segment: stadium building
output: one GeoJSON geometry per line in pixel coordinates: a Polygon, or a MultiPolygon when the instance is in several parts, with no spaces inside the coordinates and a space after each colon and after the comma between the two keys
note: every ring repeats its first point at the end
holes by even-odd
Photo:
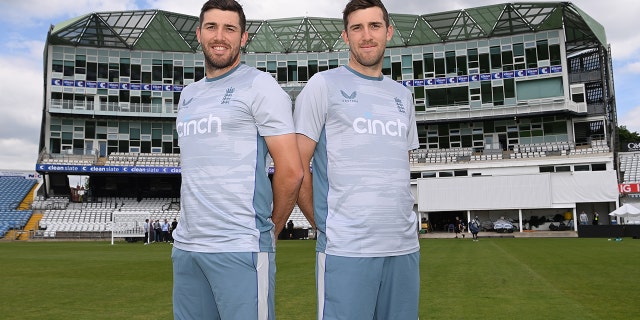
{"type": "MultiPolygon", "coordinates": [[[[475,216],[487,223],[486,230],[500,217],[512,223],[516,231],[543,230],[561,226],[578,231],[574,220],[580,212],[601,212],[600,224],[610,224],[607,213],[616,208],[619,201],[616,152],[616,112],[611,57],[603,26],[571,2],[549,2],[541,3],[508,3],[446,12],[423,14],[389,14],[395,32],[384,55],[383,74],[402,83],[414,93],[420,147],[410,157],[416,211],[432,231],[446,231],[456,215],[466,221],[475,216]]],[[[35,169],[44,179],[32,207],[43,211],[40,234],[45,236],[82,231],[106,231],[115,213],[144,211],[159,219],[179,217],[180,162],[175,120],[181,89],[204,76],[204,60],[195,33],[198,17],[157,10],[89,13],[52,26],[47,36],[44,58],[44,93],[39,157],[35,169]],[[69,176],[83,176],[87,186],[69,185],[69,176]]],[[[350,52],[341,37],[342,19],[301,17],[281,19],[247,21],[248,39],[241,62],[270,73],[294,99],[313,74],[347,64],[350,52]]],[[[309,226],[297,209],[293,215],[296,226],[309,226]]]]}

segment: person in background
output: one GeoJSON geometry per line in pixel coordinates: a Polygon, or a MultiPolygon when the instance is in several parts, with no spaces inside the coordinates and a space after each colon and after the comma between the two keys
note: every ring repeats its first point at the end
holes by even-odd
{"type": "Polygon", "coordinates": [[[157,218],[153,224],[154,234],[155,238],[155,242],[162,242],[162,226],[159,220],[157,218]]]}
{"type": "Polygon", "coordinates": [[[173,303],[174,319],[270,320],[275,318],[275,247],[277,236],[284,227],[294,207],[303,175],[292,117],[291,99],[271,75],[240,63],[240,49],[247,42],[246,20],[242,6],[234,0],[209,0],[202,6],[196,33],[205,58],[205,78],[186,86],[181,93],[176,120],[181,166],[181,219],[175,231],[172,255],[173,267],[173,303]],[[271,158],[275,166],[271,181],[268,174],[271,158]]]}
{"type": "Polygon", "coordinates": [[[171,241],[173,244],[173,234],[177,227],[178,223],[176,218],[174,218],[171,224],[170,235],[171,241]]]}
{"type": "Polygon", "coordinates": [[[588,223],[588,218],[587,214],[583,211],[582,211],[579,217],[580,224],[583,225],[587,225],[588,223]]]}
{"type": "Polygon", "coordinates": [[[594,211],[593,216],[592,225],[598,225],[599,223],[599,213],[596,211],[594,211]]]}
{"type": "Polygon", "coordinates": [[[171,241],[169,239],[170,225],[167,219],[164,219],[164,221],[161,226],[162,236],[162,240],[163,242],[167,242],[171,241]]]}
{"type": "Polygon", "coordinates": [[[150,240],[149,233],[150,226],[149,221],[149,219],[145,219],[144,226],[143,224],[144,234],[144,243],[145,245],[149,244],[150,240]]]}
{"type": "Polygon", "coordinates": [[[474,216],[476,217],[469,223],[469,229],[472,234],[473,240],[474,241],[478,241],[478,234],[480,230],[480,226],[481,224],[479,218],[478,220],[478,216],[474,216]]]}
{"type": "Polygon", "coordinates": [[[294,224],[292,220],[289,220],[287,224],[287,227],[288,239],[293,239],[294,233],[294,224]]]}
{"type": "Polygon", "coordinates": [[[316,265],[316,279],[318,300],[317,319],[417,319],[419,298],[419,266],[418,219],[413,210],[414,201],[410,187],[409,151],[419,148],[412,94],[407,88],[382,74],[382,64],[386,44],[394,33],[386,8],[379,0],[350,0],[343,11],[343,39],[351,48],[348,65],[316,73],[308,82],[296,100],[294,115],[302,164],[309,164],[312,159],[313,175],[306,165],[305,174],[297,203],[312,226],[317,227],[316,265]]]}
{"type": "MultiPolygon", "coordinates": [[[[462,232],[464,232],[462,222],[459,217],[456,216],[453,224],[454,226],[455,238],[458,238],[458,234],[462,232]]],[[[464,237],[464,234],[463,235],[464,237]]]]}

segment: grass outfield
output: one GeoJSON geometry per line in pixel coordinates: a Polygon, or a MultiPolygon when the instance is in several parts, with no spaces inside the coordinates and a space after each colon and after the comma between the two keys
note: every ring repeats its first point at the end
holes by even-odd
{"type": "MultiPolygon", "coordinates": [[[[640,240],[625,238],[622,242],[583,238],[551,239],[493,238],[474,242],[469,239],[421,239],[421,290],[420,319],[630,319],[640,317],[640,240]]],[[[145,246],[140,243],[78,242],[0,242],[0,280],[0,319],[172,319],[171,293],[172,280],[169,244],[156,244],[145,246]]],[[[277,258],[276,313],[279,320],[315,319],[314,241],[279,241],[277,258]]]]}

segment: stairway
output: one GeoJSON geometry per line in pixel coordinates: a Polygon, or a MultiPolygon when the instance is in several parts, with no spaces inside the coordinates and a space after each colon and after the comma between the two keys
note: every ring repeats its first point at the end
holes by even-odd
{"type": "Polygon", "coordinates": [[[34,231],[38,229],[38,224],[39,222],[42,218],[44,214],[40,213],[33,213],[21,233],[18,235],[17,240],[29,240],[31,235],[34,231]]]}

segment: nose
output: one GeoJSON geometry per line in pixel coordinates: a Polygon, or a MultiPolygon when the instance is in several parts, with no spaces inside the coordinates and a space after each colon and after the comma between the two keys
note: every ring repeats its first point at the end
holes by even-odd
{"type": "Polygon", "coordinates": [[[369,40],[367,39],[372,39],[372,32],[370,28],[368,27],[363,28],[364,31],[363,34],[364,39],[369,40]]]}

